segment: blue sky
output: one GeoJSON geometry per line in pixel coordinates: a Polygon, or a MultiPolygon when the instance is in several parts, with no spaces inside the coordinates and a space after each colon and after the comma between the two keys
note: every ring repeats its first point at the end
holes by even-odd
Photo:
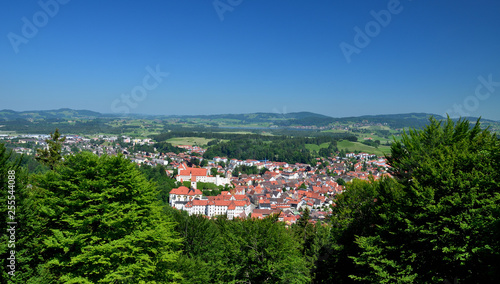
{"type": "Polygon", "coordinates": [[[122,112],[153,114],[204,114],[309,111],[337,117],[377,114],[420,112],[443,114],[448,112],[453,116],[468,115],[500,120],[500,1],[426,1],[410,0],[369,1],[219,0],[213,1],[175,0],[139,1],[51,0],[31,1],[9,0],[0,3],[0,109],[27,110],[42,110],[63,108],[86,109],[107,113],[122,112]]]}

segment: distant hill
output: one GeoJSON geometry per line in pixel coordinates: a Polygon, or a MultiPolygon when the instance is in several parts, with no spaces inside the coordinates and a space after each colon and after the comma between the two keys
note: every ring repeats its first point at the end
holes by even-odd
{"type": "Polygon", "coordinates": [[[28,111],[24,111],[18,112],[11,110],[0,110],[0,120],[5,120],[5,121],[21,119],[31,120],[50,120],[59,119],[68,120],[78,118],[87,118],[89,119],[102,117],[103,115],[97,112],[86,110],[75,110],[67,108],[60,108],[62,109],[54,110],[28,111]]]}
{"type": "Polygon", "coordinates": [[[177,116],[168,116],[170,117],[174,117],[186,119],[200,119],[217,121],[218,120],[233,120],[238,121],[243,124],[264,123],[271,123],[274,125],[284,127],[294,125],[326,125],[332,122],[334,119],[330,117],[323,115],[310,112],[279,113],[266,113],[258,112],[260,113],[238,114],[229,114],[207,115],[177,116]]]}
{"type": "Polygon", "coordinates": [[[439,115],[432,114],[426,113],[408,113],[406,114],[395,114],[373,115],[367,115],[356,117],[349,117],[339,118],[339,122],[353,122],[360,123],[364,122],[377,123],[382,123],[394,128],[416,127],[420,127],[424,126],[429,122],[429,118],[432,116],[439,120],[446,119],[439,115]]]}
{"type": "MultiPolygon", "coordinates": [[[[428,123],[429,117],[433,116],[439,120],[444,119],[443,116],[426,113],[391,114],[375,115],[370,115],[336,118],[320,114],[309,112],[277,113],[261,113],[235,114],[199,115],[148,115],[134,114],[128,115],[123,118],[130,119],[154,119],[163,120],[176,119],[203,126],[203,123],[215,126],[219,125],[223,127],[229,123],[243,127],[250,125],[264,125],[267,127],[278,127],[285,128],[295,126],[323,127],[335,124],[383,124],[395,129],[412,127],[417,128],[423,127],[428,123]]],[[[62,108],[57,110],[27,111],[0,110],[0,121],[9,122],[17,121],[17,123],[38,121],[51,122],[65,121],[78,119],[91,120],[99,120],[101,124],[105,121],[123,117],[117,114],[104,114],[97,112],[86,110],[75,110],[67,108],[62,108]]],[[[482,119],[482,123],[486,126],[492,125],[495,130],[499,128],[500,123],[492,120],[482,119]]],[[[470,122],[475,122],[478,118],[469,117],[470,122]]]]}

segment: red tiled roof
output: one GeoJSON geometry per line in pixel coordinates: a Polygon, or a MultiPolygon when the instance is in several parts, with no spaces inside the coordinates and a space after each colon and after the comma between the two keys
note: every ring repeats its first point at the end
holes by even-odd
{"type": "Polygon", "coordinates": [[[196,199],[192,201],[192,205],[195,206],[206,206],[208,204],[208,200],[198,200],[196,199]]]}
{"type": "Polygon", "coordinates": [[[188,175],[197,176],[207,176],[207,169],[203,168],[191,168],[187,167],[189,168],[179,170],[179,175],[182,176],[190,176],[188,175]]]}
{"type": "Polygon", "coordinates": [[[196,189],[190,189],[184,186],[180,186],[179,188],[175,188],[170,191],[170,194],[187,195],[202,195],[202,193],[200,190],[196,189]]]}

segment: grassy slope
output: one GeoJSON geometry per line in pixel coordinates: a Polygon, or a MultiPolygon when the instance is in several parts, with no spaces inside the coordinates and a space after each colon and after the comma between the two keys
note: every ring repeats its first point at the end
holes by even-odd
{"type": "Polygon", "coordinates": [[[305,145],[306,149],[307,149],[312,152],[316,152],[317,153],[322,148],[328,148],[330,144],[330,142],[325,142],[327,143],[323,143],[320,145],[311,144],[307,144],[305,145]]]}
{"type": "Polygon", "coordinates": [[[214,139],[208,139],[201,137],[175,137],[177,138],[172,138],[167,140],[167,142],[168,142],[175,146],[180,145],[193,145],[202,146],[213,140],[214,139]]]}
{"type": "Polygon", "coordinates": [[[345,140],[341,140],[343,141],[338,142],[338,146],[339,150],[344,149],[344,150],[348,150],[352,152],[354,151],[358,151],[365,152],[370,154],[374,154],[379,156],[383,156],[385,154],[389,154],[390,152],[390,147],[388,146],[379,146],[379,148],[378,149],[367,145],[365,145],[359,142],[353,142],[345,140]]]}

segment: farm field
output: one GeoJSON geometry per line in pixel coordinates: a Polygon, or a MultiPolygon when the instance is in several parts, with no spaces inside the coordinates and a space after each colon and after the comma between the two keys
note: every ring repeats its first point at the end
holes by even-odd
{"type": "Polygon", "coordinates": [[[327,143],[323,143],[320,145],[310,144],[306,144],[305,146],[309,151],[318,153],[320,149],[324,148],[328,148],[330,144],[329,142],[325,142],[327,143]]]}
{"type": "Polygon", "coordinates": [[[167,140],[166,142],[170,143],[174,146],[183,145],[189,145],[194,146],[192,145],[201,146],[208,145],[206,144],[214,139],[209,139],[201,137],[175,137],[177,138],[172,138],[167,140]]]}
{"type": "Polygon", "coordinates": [[[339,141],[337,145],[339,150],[343,150],[345,151],[349,150],[350,152],[357,151],[373,154],[380,156],[391,153],[390,152],[390,146],[379,146],[379,148],[376,148],[371,146],[365,145],[359,142],[353,142],[345,140],[341,140],[343,141],[339,141]]]}

